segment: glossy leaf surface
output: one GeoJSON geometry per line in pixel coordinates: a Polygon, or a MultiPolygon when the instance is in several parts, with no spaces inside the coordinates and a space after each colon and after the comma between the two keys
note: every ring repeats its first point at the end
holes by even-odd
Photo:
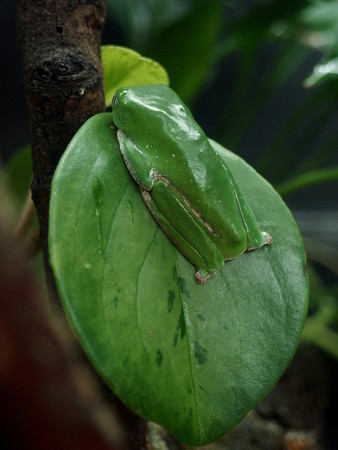
{"type": "Polygon", "coordinates": [[[68,317],[85,350],[96,368],[106,382],[126,404],[143,416],[164,426],[178,439],[191,446],[205,444],[225,434],[268,392],[284,371],[296,348],[306,313],[308,288],[303,247],[297,228],[289,211],[273,188],[242,160],[216,143],[211,142],[233,172],[242,192],[247,198],[262,228],[270,233],[274,240],[272,245],[243,255],[228,263],[204,285],[198,285],[194,279],[194,268],[175,248],[157,225],[144,205],[137,187],[125,166],[119,151],[111,114],[105,113],[91,118],[74,137],[58,166],[52,186],[49,239],[51,260],[60,294],[68,317]]]}

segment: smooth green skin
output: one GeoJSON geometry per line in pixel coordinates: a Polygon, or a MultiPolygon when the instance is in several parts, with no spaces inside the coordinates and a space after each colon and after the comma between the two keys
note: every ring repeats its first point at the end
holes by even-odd
{"type": "Polygon", "coordinates": [[[211,274],[219,270],[227,260],[233,259],[248,250],[253,250],[273,241],[267,233],[261,231],[252,212],[225,163],[213,149],[204,133],[175,92],[165,85],[153,85],[118,89],[113,100],[113,119],[119,130],[117,135],[123,157],[130,172],[140,187],[144,201],[159,224],[178,248],[197,269],[195,277],[199,283],[205,282],[211,274]]]}
{"type": "Polygon", "coordinates": [[[96,369],[111,389],[131,408],[142,416],[165,427],[179,440],[190,446],[203,445],[219,438],[232,428],[266,395],[283,373],[296,349],[306,314],[308,289],[303,245],[296,225],[288,209],[274,189],[241,159],[214,142],[212,146],[229,167],[263,229],[268,229],[274,237],[273,245],[243,255],[229,262],[205,284],[199,286],[193,278],[194,268],[159,228],[147,209],[121,155],[111,114],[107,113],[90,118],[73,138],[58,166],[52,183],[49,230],[50,257],[60,297],[69,320],[84,349],[96,369]]]}

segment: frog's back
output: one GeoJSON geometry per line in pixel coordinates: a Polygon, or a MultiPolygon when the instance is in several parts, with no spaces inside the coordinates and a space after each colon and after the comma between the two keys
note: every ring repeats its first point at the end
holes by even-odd
{"type": "Polygon", "coordinates": [[[217,239],[217,233],[224,241],[224,247],[229,242],[241,242],[245,233],[244,226],[235,191],[231,181],[231,173],[222,160],[212,147],[203,131],[194,119],[188,107],[184,105],[176,93],[166,86],[154,85],[131,88],[127,90],[129,110],[133,115],[139,126],[124,130],[149,158],[155,173],[164,178],[183,196],[197,216],[206,222],[211,231],[211,235],[217,239]]]}
{"type": "Polygon", "coordinates": [[[165,130],[162,137],[162,148],[154,148],[154,158],[153,162],[159,173],[167,177],[169,181],[184,197],[196,213],[201,219],[208,218],[207,224],[215,233],[211,232],[217,241],[216,235],[220,235],[224,242],[224,247],[228,247],[228,242],[233,243],[237,241],[243,243],[243,252],[245,246],[244,242],[246,234],[235,188],[232,183],[232,174],[218,154],[212,147],[206,135],[194,119],[190,111],[180,100],[172,90],[165,100],[157,98],[153,106],[158,108],[155,121],[156,125],[150,134],[155,135],[165,130]]]}

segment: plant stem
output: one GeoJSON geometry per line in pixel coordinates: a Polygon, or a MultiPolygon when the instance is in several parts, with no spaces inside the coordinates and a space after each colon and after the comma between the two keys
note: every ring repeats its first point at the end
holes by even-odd
{"type": "Polygon", "coordinates": [[[19,0],[17,6],[17,24],[18,38],[22,52],[25,90],[29,116],[33,165],[32,195],[38,214],[48,289],[52,298],[57,297],[48,256],[48,213],[51,181],[57,164],[68,143],[80,126],[92,115],[104,110],[103,73],[100,55],[101,35],[105,13],[103,0],[80,1],[60,0],[19,0]]]}
{"type": "Polygon", "coordinates": [[[34,217],[35,211],[34,203],[33,203],[30,189],[27,193],[25,201],[21,211],[20,216],[17,223],[14,231],[15,235],[19,237],[20,238],[24,238],[24,237],[28,230],[31,224],[34,217]]]}
{"type": "Polygon", "coordinates": [[[275,187],[279,194],[285,197],[307,187],[312,186],[317,184],[321,184],[329,182],[338,181],[338,167],[328,168],[315,170],[304,173],[294,177],[276,186],[275,187]]]}

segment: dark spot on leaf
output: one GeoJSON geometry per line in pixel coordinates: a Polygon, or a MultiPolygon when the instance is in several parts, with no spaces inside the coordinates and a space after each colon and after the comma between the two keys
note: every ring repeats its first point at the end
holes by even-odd
{"type": "Polygon", "coordinates": [[[179,276],[178,280],[180,288],[181,291],[183,295],[188,296],[186,297],[191,298],[190,294],[186,287],[186,283],[184,278],[180,277],[179,276]]]}
{"type": "Polygon", "coordinates": [[[224,330],[228,330],[229,329],[227,325],[227,324],[224,323],[222,327],[223,327],[224,330]]]}
{"type": "Polygon", "coordinates": [[[175,281],[177,277],[176,268],[177,267],[173,266],[173,281],[175,281]]]}
{"type": "Polygon", "coordinates": [[[204,387],[201,385],[199,385],[199,388],[202,390],[204,390],[204,387]]]}
{"type": "Polygon", "coordinates": [[[181,311],[176,328],[176,331],[174,337],[174,346],[176,347],[178,340],[179,334],[181,338],[182,341],[185,335],[186,329],[186,327],[184,317],[183,309],[182,307],[181,311]]]}
{"type": "Polygon", "coordinates": [[[118,305],[118,298],[119,297],[115,296],[114,297],[112,300],[112,302],[116,308],[118,305]]]}
{"type": "Polygon", "coordinates": [[[189,394],[193,393],[192,392],[192,388],[189,388],[188,391],[189,394]]]}
{"type": "Polygon", "coordinates": [[[123,361],[123,365],[128,365],[129,363],[129,357],[127,356],[128,357],[123,358],[122,363],[123,361]]]}
{"type": "Polygon", "coordinates": [[[237,413],[241,415],[242,413],[243,415],[243,403],[242,399],[237,390],[236,387],[232,386],[231,385],[232,394],[233,392],[234,402],[234,406],[237,413]]]}
{"type": "Polygon", "coordinates": [[[207,351],[204,347],[203,347],[196,341],[194,341],[194,355],[198,363],[202,365],[203,364],[207,361],[206,355],[207,351]]]}
{"type": "Polygon", "coordinates": [[[203,315],[202,314],[198,314],[197,317],[199,320],[204,321],[205,321],[205,319],[203,315]]]}
{"type": "Polygon", "coordinates": [[[168,293],[167,302],[168,300],[168,310],[169,314],[173,309],[173,307],[175,296],[175,292],[173,290],[169,290],[168,293]]]}
{"type": "Polygon", "coordinates": [[[160,367],[162,363],[163,359],[163,354],[161,350],[157,348],[155,361],[157,366],[160,367]]]}

